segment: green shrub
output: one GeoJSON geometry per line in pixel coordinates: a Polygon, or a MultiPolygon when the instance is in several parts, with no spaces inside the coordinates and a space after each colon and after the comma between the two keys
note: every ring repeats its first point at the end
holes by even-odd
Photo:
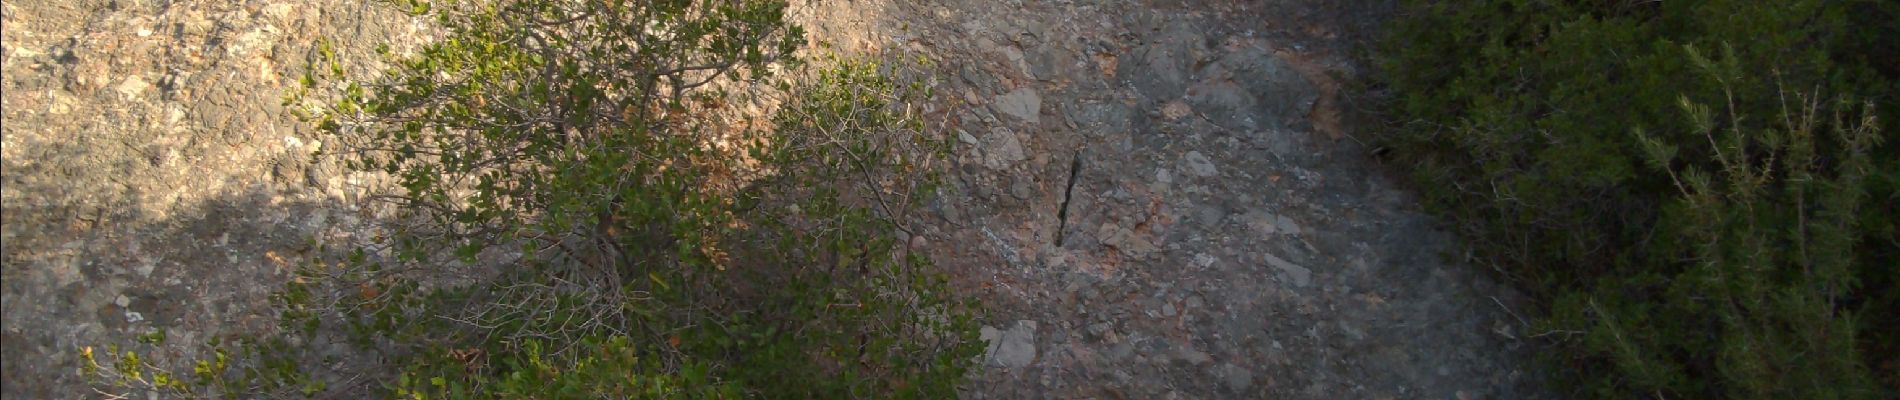
{"type": "Polygon", "coordinates": [[[384,175],[399,190],[376,197],[395,207],[390,233],[344,258],[311,261],[278,296],[286,329],[269,348],[231,362],[221,353],[205,385],[125,379],[152,367],[131,352],[88,363],[104,389],[163,388],[177,394],[238,397],[290,393],[356,393],[409,398],[951,398],[978,353],[970,302],[952,296],[926,259],[908,246],[910,205],[930,192],[949,142],[921,122],[911,102],[929,93],[893,78],[914,68],[831,58],[823,70],[808,72],[793,52],[805,43],[801,29],[784,21],[784,1],[617,1],[507,0],[497,4],[404,2],[417,13],[435,16],[448,35],[412,56],[391,56],[394,69],[366,82],[326,56],[304,81],[310,92],[292,101],[307,104],[334,89],[334,100],[309,114],[336,146],[328,150],[352,172],[384,175]],[[346,359],[318,344],[341,342],[378,359],[346,359]],[[740,110],[741,104],[777,106],[762,122],[740,110]],[[272,380],[245,371],[275,371],[286,378],[272,380]]]}
{"type": "Polygon", "coordinates": [[[1556,343],[1555,375],[1592,397],[1890,398],[1900,383],[1900,311],[1894,290],[1897,254],[1894,205],[1900,202],[1900,151],[1876,145],[1895,132],[1885,125],[1900,108],[1900,54],[1893,51],[1900,29],[1900,6],[1874,1],[1756,1],[1598,2],[1517,0],[1468,2],[1413,1],[1395,24],[1379,57],[1382,85],[1394,93],[1384,108],[1392,125],[1377,138],[1397,162],[1416,166],[1414,177],[1433,210],[1451,217],[1485,263],[1503,272],[1547,305],[1542,335],[1556,343]]]}

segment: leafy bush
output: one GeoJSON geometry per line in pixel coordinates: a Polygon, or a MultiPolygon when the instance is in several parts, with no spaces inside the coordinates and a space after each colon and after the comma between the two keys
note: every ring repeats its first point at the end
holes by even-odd
{"type": "Polygon", "coordinates": [[[1884,125],[1900,107],[1899,5],[1870,1],[1744,1],[1598,2],[1510,0],[1470,2],[1414,1],[1393,28],[1379,59],[1383,86],[1393,92],[1385,109],[1393,126],[1378,137],[1397,162],[1418,166],[1414,175],[1433,209],[1454,219],[1484,262],[1502,271],[1548,305],[1543,334],[1560,350],[1554,372],[1593,397],[1891,398],[1900,384],[1900,300],[1895,298],[1896,208],[1900,201],[1900,156],[1892,146],[1876,147],[1895,132],[1884,125]]]}
{"type": "Polygon", "coordinates": [[[506,0],[498,4],[405,2],[399,5],[436,17],[448,35],[412,56],[391,56],[395,67],[372,82],[351,79],[348,67],[325,59],[305,80],[305,102],[335,90],[335,101],[309,114],[338,146],[332,153],[352,171],[383,174],[400,190],[378,197],[398,210],[390,234],[342,259],[312,261],[278,296],[288,330],[267,349],[233,363],[222,351],[202,382],[133,380],[152,366],[118,350],[90,370],[107,388],[160,387],[180,394],[245,396],[266,393],[358,392],[408,398],[882,398],[951,397],[977,353],[971,303],[950,296],[924,256],[911,252],[906,221],[913,201],[929,193],[948,141],[923,124],[911,102],[929,93],[894,79],[905,67],[831,58],[826,69],[808,74],[793,52],[805,43],[801,29],[784,21],[784,1],[618,1],[506,0]],[[355,371],[337,372],[333,341],[379,357],[353,360],[355,371]],[[751,118],[760,105],[777,107],[765,120],[751,118]]]}

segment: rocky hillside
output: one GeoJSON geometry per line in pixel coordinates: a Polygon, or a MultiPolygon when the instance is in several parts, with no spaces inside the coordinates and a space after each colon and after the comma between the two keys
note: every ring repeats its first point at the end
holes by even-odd
{"type": "MultiPolygon", "coordinates": [[[[859,55],[924,57],[936,64],[934,112],[959,139],[948,185],[930,205],[919,239],[963,289],[988,304],[986,367],[966,393],[971,398],[1339,398],[1526,398],[1543,393],[1528,367],[1525,324],[1511,312],[1517,296],[1459,260],[1459,247],[1371,162],[1356,141],[1343,83],[1359,72],[1350,56],[1387,6],[1381,2],[1005,2],[958,0],[929,3],[863,0],[800,5],[814,38],[859,55]]],[[[178,355],[214,334],[270,329],[267,295],[319,243],[346,240],[378,217],[360,203],[360,183],[306,157],[322,145],[280,103],[321,37],[332,41],[347,60],[369,63],[375,43],[427,41],[428,26],[361,1],[139,1],[8,2],[4,4],[4,159],[4,393],[11,398],[84,396],[75,374],[75,349],[164,329],[178,355]]]]}
{"type": "MultiPolygon", "coordinates": [[[[400,15],[353,1],[33,1],[4,3],[4,158],[4,308],[4,389],[8,397],[53,398],[85,394],[76,378],[76,350],[82,346],[124,342],[137,335],[160,330],[169,333],[175,355],[187,355],[210,336],[268,328],[267,295],[312,245],[354,231],[340,228],[358,220],[346,178],[310,164],[309,152],[323,145],[283,107],[284,88],[292,85],[321,37],[344,43],[413,42],[423,30],[400,15]]],[[[371,48],[342,46],[346,58],[370,61],[371,48]]]]}

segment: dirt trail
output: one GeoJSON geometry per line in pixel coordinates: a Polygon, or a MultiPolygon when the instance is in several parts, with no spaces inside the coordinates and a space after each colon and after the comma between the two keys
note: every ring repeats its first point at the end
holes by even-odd
{"type": "MultiPolygon", "coordinates": [[[[1528,398],[1543,394],[1529,366],[1522,322],[1507,311],[1517,296],[1457,259],[1458,246],[1372,163],[1356,143],[1339,83],[1359,73],[1350,56],[1388,5],[1383,1],[1337,2],[894,1],[855,0],[799,6],[815,38],[859,54],[923,56],[937,65],[935,109],[959,138],[949,186],[929,206],[924,234],[938,263],[952,271],[961,287],[995,309],[983,332],[992,345],[967,395],[973,398],[1528,398]]],[[[161,327],[179,344],[221,333],[264,328],[265,296],[316,241],[342,240],[373,216],[356,207],[350,178],[300,156],[319,144],[277,104],[318,37],[340,38],[346,58],[367,59],[373,42],[422,40],[420,24],[352,1],[89,1],[4,2],[4,171],[4,363],[5,396],[35,398],[74,396],[74,347],[124,341],[161,327]]]]}

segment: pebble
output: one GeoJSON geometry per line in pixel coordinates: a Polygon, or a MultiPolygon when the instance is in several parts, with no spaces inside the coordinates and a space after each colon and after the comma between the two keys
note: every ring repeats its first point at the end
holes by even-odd
{"type": "Polygon", "coordinates": [[[993,169],[1006,169],[1012,164],[1027,159],[1026,153],[1022,144],[1015,133],[1007,129],[999,128],[992,131],[986,139],[983,151],[984,164],[993,169]]]}
{"type": "Polygon", "coordinates": [[[1204,154],[1198,151],[1189,151],[1184,158],[1184,164],[1190,172],[1198,176],[1207,177],[1219,176],[1219,171],[1210,158],[1204,154]]]}
{"type": "Polygon", "coordinates": [[[980,338],[989,344],[986,353],[986,358],[991,365],[1006,368],[1019,368],[1027,366],[1034,362],[1037,354],[1035,344],[1035,336],[1037,328],[1037,321],[1022,320],[1008,330],[1000,330],[994,327],[988,326],[981,327],[979,331],[980,338]]]}
{"type": "Polygon", "coordinates": [[[1042,101],[1038,92],[1034,89],[1025,87],[1017,89],[995,98],[991,106],[996,111],[1025,122],[1032,126],[1040,124],[1040,112],[1042,101]]]}
{"type": "Polygon", "coordinates": [[[119,84],[114,89],[128,98],[138,98],[144,91],[152,86],[139,76],[134,75],[128,77],[119,84]]]}
{"type": "Polygon", "coordinates": [[[1207,268],[1213,265],[1217,260],[1214,256],[1203,253],[1195,254],[1193,262],[1198,268],[1207,268]]]}
{"type": "Polygon", "coordinates": [[[156,262],[152,261],[146,261],[142,260],[139,264],[134,267],[135,272],[143,278],[149,278],[156,268],[156,262]]]}
{"type": "Polygon", "coordinates": [[[1306,287],[1311,285],[1311,270],[1307,268],[1285,260],[1271,254],[1263,253],[1264,256],[1269,265],[1277,269],[1297,287],[1306,287]]]}

